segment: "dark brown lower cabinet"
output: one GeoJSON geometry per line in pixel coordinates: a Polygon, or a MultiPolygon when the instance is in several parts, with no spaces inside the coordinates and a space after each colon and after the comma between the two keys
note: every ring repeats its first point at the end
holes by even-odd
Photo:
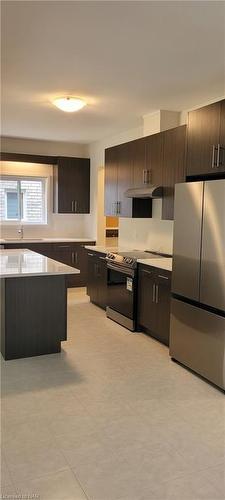
{"type": "Polygon", "coordinates": [[[67,298],[65,276],[53,275],[54,276],[45,275],[41,276],[32,276],[1,279],[1,352],[5,360],[27,357],[60,352],[61,350],[61,341],[67,340],[67,298]]]}
{"type": "Polygon", "coordinates": [[[139,265],[138,270],[138,303],[137,318],[138,328],[142,330],[167,345],[169,345],[170,306],[171,278],[171,272],[144,265],[139,265]]]}
{"type": "Polygon", "coordinates": [[[107,264],[105,258],[105,254],[101,254],[93,251],[87,251],[88,265],[87,288],[87,293],[90,297],[90,301],[96,305],[97,305],[103,309],[106,309],[107,301],[107,264]]]}
{"type": "Polygon", "coordinates": [[[35,252],[39,253],[69,266],[74,267],[80,270],[80,274],[74,275],[66,275],[66,281],[67,287],[82,287],[87,285],[87,268],[88,264],[87,259],[87,252],[84,245],[95,245],[95,241],[78,243],[74,242],[65,242],[43,243],[39,242],[31,243],[27,243],[22,241],[18,241],[18,243],[10,243],[4,244],[4,248],[27,248],[35,252]]]}

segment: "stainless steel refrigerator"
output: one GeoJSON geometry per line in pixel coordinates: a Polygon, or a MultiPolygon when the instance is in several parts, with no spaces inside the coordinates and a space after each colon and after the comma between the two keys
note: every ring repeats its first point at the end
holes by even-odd
{"type": "Polygon", "coordinates": [[[174,249],[172,279],[172,297],[170,331],[170,353],[172,357],[223,389],[225,389],[225,180],[220,179],[201,182],[192,182],[176,185],[175,195],[174,249]]]}

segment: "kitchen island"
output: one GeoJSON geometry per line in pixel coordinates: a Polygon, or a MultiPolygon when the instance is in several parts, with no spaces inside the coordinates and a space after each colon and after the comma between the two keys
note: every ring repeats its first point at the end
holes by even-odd
{"type": "Polygon", "coordinates": [[[67,340],[67,299],[66,276],[81,273],[78,269],[66,265],[27,249],[16,249],[14,250],[0,250],[1,305],[1,353],[5,360],[55,353],[61,351],[61,341],[67,340]]]}

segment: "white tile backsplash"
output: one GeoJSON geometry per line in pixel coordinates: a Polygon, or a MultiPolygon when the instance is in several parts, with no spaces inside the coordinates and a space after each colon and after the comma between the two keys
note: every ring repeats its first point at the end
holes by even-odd
{"type": "Polygon", "coordinates": [[[119,246],[132,249],[149,250],[172,254],[173,246],[173,221],[167,221],[161,220],[162,204],[162,200],[153,200],[153,217],[148,219],[131,219],[119,218],[119,246]]]}

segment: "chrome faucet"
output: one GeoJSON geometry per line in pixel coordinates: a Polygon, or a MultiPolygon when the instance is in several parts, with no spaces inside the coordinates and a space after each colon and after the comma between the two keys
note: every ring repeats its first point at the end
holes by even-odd
{"type": "Polygon", "coordinates": [[[23,226],[21,226],[19,230],[18,228],[18,234],[20,235],[20,239],[23,239],[24,233],[23,226]]]}

